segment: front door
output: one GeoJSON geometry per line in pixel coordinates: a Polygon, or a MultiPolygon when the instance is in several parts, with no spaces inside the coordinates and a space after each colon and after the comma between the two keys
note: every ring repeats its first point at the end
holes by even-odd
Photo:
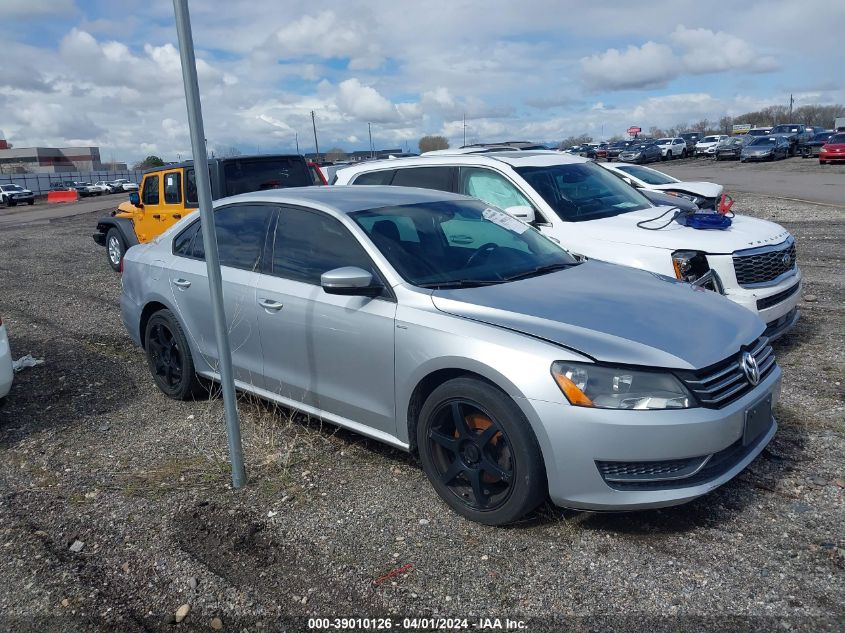
{"type": "Polygon", "coordinates": [[[376,272],[374,264],[349,230],[337,219],[318,211],[295,207],[284,207],[280,210],[275,234],[269,246],[270,264],[257,283],[258,318],[264,355],[264,371],[268,389],[288,399],[392,435],[396,435],[394,387],[394,336],[396,303],[387,289],[381,297],[344,296],[327,294],[320,285],[320,274],[339,267],[355,266],[376,272]]]}

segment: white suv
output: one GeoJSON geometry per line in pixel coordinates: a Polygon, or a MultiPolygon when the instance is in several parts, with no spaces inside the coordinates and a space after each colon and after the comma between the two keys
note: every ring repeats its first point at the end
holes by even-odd
{"type": "Polygon", "coordinates": [[[767,336],[775,339],[797,322],[801,282],[793,237],[782,227],[769,221],[737,215],[727,230],[699,230],[670,221],[673,208],[654,206],[637,190],[593,161],[559,152],[523,151],[486,154],[441,155],[366,162],[337,171],[336,184],[412,186],[460,193],[476,197],[531,224],[575,254],[636,267],[684,280],[722,292],[730,299],[757,313],[767,324],[767,336]]]}
{"type": "Polygon", "coordinates": [[[673,138],[662,138],[657,140],[656,143],[661,150],[664,159],[670,160],[674,158],[684,158],[687,154],[687,148],[685,140],[679,137],[673,138]]]}
{"type": "Polygon", "coordinates": [[[695,156],[715,156],[716,147],[723,140],[729,138],[727,135],[711,135],[705,137],[696,143],[695,148],[695,156]]]}

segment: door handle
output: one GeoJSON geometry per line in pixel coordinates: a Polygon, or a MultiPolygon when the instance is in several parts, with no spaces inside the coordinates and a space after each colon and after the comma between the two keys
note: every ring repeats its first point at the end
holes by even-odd
{"type": "Polygon", "coordinates": [[[278,311],[283,308],[283,304],[279,302],[273,300],[267,299],[259,299],[258,302],[260,306],[267,310],[278,311]]]}
{"type": "Polygon", "coordinates": [[[191,286],[191,282],[188,280],[181,278],[173,280],[174,285],[175,285],[181,288],[185,289],[191,286]]]}

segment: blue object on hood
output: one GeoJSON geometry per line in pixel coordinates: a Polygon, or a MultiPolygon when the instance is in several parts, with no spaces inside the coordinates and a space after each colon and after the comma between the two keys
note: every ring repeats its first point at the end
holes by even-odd
{"type": "Polygon", "coordinates": [[[732,222],[731,217],[727,215],[715,212],[697,212],[689,214],[678,214],[675,219],[680,224],[697,229],[715,229],[724,230],[731,226],[732,222]]]}

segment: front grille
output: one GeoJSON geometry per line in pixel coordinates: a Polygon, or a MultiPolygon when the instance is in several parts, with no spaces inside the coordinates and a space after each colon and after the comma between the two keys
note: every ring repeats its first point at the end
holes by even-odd
{"type": "Polygon", "coordinates": [[[770,282],[795,268],[796,264],[796,251],[794,240],[790,239],[786,242],[770,249],[754,249],[743,255],[741,251],[733,255],[733,262],[737,281],[742,287],[770,282]]]}
{"type": "Polygon", "coordinates": [[[685,459],[654,461],[627,462],[605,461],[597,461],[596,463],[603,478],[607,481],[623,482],[630,481],[651,481],[675,479],[688,476],[698,470],[707,457],[696,457],[685,459]]]}
{"type": "MultiPolygon", "coordinates": [[[[694,372],[679,372],[680,377],[705,408],[721,408],[736,400],[754,388],[742,368],[741,361],[743,350],[733,356],[707,368],[694,372]]],[[[756,361],[761,382],[775,369],[776,363],[773,351],[766,337],[761,337],[747,349],[756,361]]]]}
{"type": "Polygon", "coordinates": [[[797,283],[785,290],[768,297],[757,300],[756,304],[758,310],[766,309],[776,305],[796,293],[799,288],[799,284],[797,283]]]}

